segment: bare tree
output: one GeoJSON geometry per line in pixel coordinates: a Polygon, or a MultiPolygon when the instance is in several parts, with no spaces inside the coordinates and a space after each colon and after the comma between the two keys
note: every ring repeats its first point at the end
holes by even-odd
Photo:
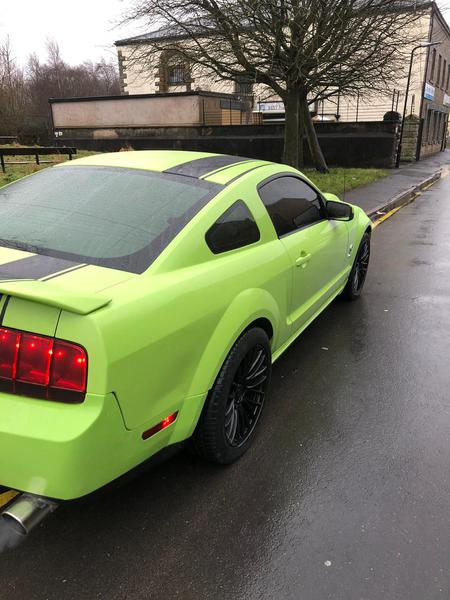
{"type": "Polygon", "coordinates": [[[30,109],[30,121],[35,129],[45,129],[50,133],[51,125],[49,115],[48,99],[52,97],[71,97],[112,95],[121,93],[116,66],[103,60],[98,63],[87,62],[75,66],[69,65],[62,59],[58,45],[53,41],[47,41],[48,58],[43,64],[36,55],[30,55],[26,70],[26,78],[30,109]]]}
{"type": "Polygon", "coordinates": [[[23,72],[19,67],[14,57],[10,41],[8,37],[0,45],[0,132],[4,134],[10,134],[16,132],[19,126],[26,108],[27,99],[23,72]]]}
{"type": "Polygon", "coordinates": [[[115,64],[102,60],[97,63],[88,62],[75,66],[69,65],[63,60],[57,43],[51,39],[47,41],[47,60],[43,62],[34,54],[30,55],[25,69],[20,68],[14,58],[9,39],[0,44],[0,133],[17,135],[38,141],[48,139],[52,132],[50,114],[48,101],[50,97],[93,96],[113,95],[121,93],[117,69],[115,64]]]}
{"type": "Polygon", "coordinates": [[[153,63],[157,52],[176,51],[190,64],[203,68],[218,79],[235,80],[240,77],[268,87],[285,102],[286,117],[284,161],[295,166],[301,166],[303,159],[303,136],[305,136],[316,168],[324,172],[327,167],[317,139],[309,108],[315,102],[340,94],[352,94],[386,90],[404,69],[404,49],[416,40],[415,25],[429,2],[420,0],[135,0],[125,19],[155,30],[155,22],[166,34],[164,40],[135,46],[131,59],[137,64],[153,63]]]}

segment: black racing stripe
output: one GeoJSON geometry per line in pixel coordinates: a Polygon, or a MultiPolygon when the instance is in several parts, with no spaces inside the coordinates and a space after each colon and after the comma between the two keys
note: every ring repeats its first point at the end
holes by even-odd
{"type": "Polygon", "coordinates": [[[208,175],[212,175],[216,176],[218,174],[231,168],[236,164],[245,165],[246,163],[250,163],[254,162],[254,159],[248,159],[244,161],[239,161],[238,163],[230,164],[232,165],[227,165],[221,168],[215,170],[211,172],[209,172],[203,176],[201,177],[204,177],[208,175]]]}
{"type": "Polygon", "coordinates": [[[232,185],[231,184],[245,175],[253,171],[268,165],[269,163],[263,163],[265,164],[258,165],[254,167],[253,167],[246,171],[236,176],[232,179],[227,182],[226,186],[232,185]]]}
{"type": "Polygon", "coordinates": [[[195,178],[199,178],[214,171],[236,164],[250,160],[248,157],[243,157],[227,155],[217,155],[193,160],[174,167],[165,171],[165,173],[175,174],[187,176],[195,178]]]}
{"type": "Polygon", "coordinates": [[[10,296],[7,296],[4,303],[0,313],[0,325],[2,325],[8,304],[9,304],[10,296]]]}
{"type": "Polygon", "coordinates": [[[79,265],[80,263],[43,255],[36,255],[18,260],[0,266],[0,280],[38,279],[79,265]]]}

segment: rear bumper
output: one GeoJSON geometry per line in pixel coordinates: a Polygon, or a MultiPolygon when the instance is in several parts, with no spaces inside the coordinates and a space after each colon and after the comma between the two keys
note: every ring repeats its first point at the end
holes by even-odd
{"type": "MultiPolygon", "coordinates": [[[[192,397],[177,405],[173,406],[171,412],[179,411],[177,420],[170,426],[144,441],[141,433],[156,423],[144,423],[139,429],[131,430],[126,429],[118,402],[114,394],[101,395],[87,394],[83,404],[66,404],[0,393],[0,487],[6,488],[58,500],[71,500],[90,494],[131,470],[167,446],[182,441],[191,435],[203,405],[205,395],[192,397]]],[[[166,416],[166,412],[154,421],[158,422],[166,416]]]]}
{"type": "Polygon", "coordinates": [[[83,405],[71,405],[1,393],[0,398],[0,408],[2,416],[0,423],[0,485],[34,494],[61,499],[72,499],[83,495],[102,485],[113,474],[115,453],[120,452],[126,430],[114,395],[101,396],[87,395],[83,405]]]}
{"type": "Polygon", "coordinates": [[[163,432],[148,444],[144,444],[138,432],[126,430],[116,398],[112,393],[104,396],[88,394],[83,404],[71,405],[4,394],[0,394],[0,486],[60,500],[70,500],[89,494],[120,476],[168,444],[170,432],[163,432]]]}

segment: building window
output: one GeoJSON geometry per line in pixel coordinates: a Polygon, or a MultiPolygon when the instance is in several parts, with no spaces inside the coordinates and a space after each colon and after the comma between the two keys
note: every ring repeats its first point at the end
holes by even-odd
{"type": "Polygon", "coordinates": [[[425,124],[422,141],[422,144],[425,145],[429,143],[430,134],[431,130],[431,122],[432,112],[431,110],[427,110],[427,114],[425,124]]]}
{"type": "Polygon", "coordinates": [[[432,60],[431,65],[430,80],[433,81],[434,81],[435,70],[436,56],[436,49],[434,48],[432,52],[432,60]]]}
{"type": "Polygon", "coordinates": [[[236,78],[235,83],[235,93],[239,95],[252,95],[253,91],[253,84],[246,76],[241,76],[236,78]]]}
{"type": "Polygon", "coordinates": [[[433,143],[437,143],[439,132],[440,115],[436,110],[435,114],[434,123],[433,142],[433,143]]]}
{"type": "Polygon", "coordinates": [[[439,124],[438,136],[437,141],[440,145],[442,142],[443,138],[444,118],[444,113],[440,113],[439,124]]]}
{"type": "Polygon", "coordinates": [[[174,64],[168,66],[168,81],[169,85],[178,85],[183,84],[187,81],[186,72],[186,68],[184,64],[174,64]]]}
{"type": "Polygon", "coordinates": [[[170,50],[161,52],[159,68],[159,74],[160,78],[159,83],[159,92],[165,93],[169,92],[171,86],[186,86],[186,91],[190,91],[191,81],[191,75],[189,66],[182,55],[176,51],[170,50]]]}
{"type": "Polygon", "coordinates": [[[447,70],[447,75],[446,88],[447,93],[449,89],[450,79],[450,65],[449,63],[447,70]]]}
{"type": "Polygon", "coordinates": [[[438,63],[437,73],[436,78],[436,84],[439,88],[440,84],[441,73],[442,59],[442,55],[439,54],[438,63]]]}

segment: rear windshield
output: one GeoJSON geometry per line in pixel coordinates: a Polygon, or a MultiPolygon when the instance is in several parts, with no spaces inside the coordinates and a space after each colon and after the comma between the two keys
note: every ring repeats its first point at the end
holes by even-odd
{"type": "Polygon", "coordinates": [[[220,186],[188,177],[121,168],[71,166],[51,168],[24,179],[0,190],[0,245],[51,256],[138,273],[142,273],[202,207],[220,190],[220,186]]]}

